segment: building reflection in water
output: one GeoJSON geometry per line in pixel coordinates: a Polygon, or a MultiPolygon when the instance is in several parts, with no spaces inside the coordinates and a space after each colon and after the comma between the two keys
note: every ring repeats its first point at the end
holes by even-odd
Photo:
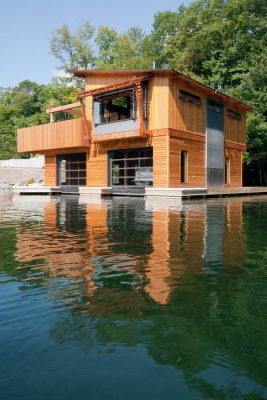
{"type": "MultiPolygon", "coordinates": [[[[257,394],[266,382],[263,373],[265,359],[261,356],[262,344],[256,339],[263,336],[259,302],[251,302],[254,297],[249,280],[240,278],[246,275],[245,262],[247,254],[242,212],[244,199],[209,200],[179,205],[146,202],[142,199],[87,200],[83,198],[63,197],[49,200],[43,203],[43,219],[37,223],[23,224],[17,229],[17,247],[16,258],[22,271],[20,279],[23,285],[34,285],[46,287],[50,298],[55,304],[56,319],[48,335],[56,343],[74,342],[86,352],[94,345],[109,354],[114,346],[144,346],[147,353],[156,363],[170,365],[182,371],[186,384],[205,397],[228,398],[228,392],[211,378],[214,369],[227,369],[228,379],[235,379],[235,369],[244,371],[243,378],[255,381],[252,388],[257,394]],[[255,308],[253,327],[248,312],[248,305],[255,308]],[[252,348],[253,352],[242,351],[242,348],[252,348]]],[[[236,398],[241,398],[242,388],[236,383],[235,392],[236,398]]]]}
{"type": "Polygon", "coordinates": [[[96,289],[102,290],[106,288],[127,288],[142,297],[147,296],[155,302],[163,305],[168,303],[173,291],[179,286],[179,282],[189,276],[212,274],[225,271],[227,267],[241,268],[244,260],[244,236],[242,224],[242,199],[212,200],[208,202],[188,203],[177,206],[169,206],[165,204],[137,199],[114,198],[110,200],[88,200],[74,196],[64,196],[41,203],[43,208],[43,224],[23,226],[17,231],[17,249],[16,258],[23,266],[27,263],[42,260],[42,266],[54,277],[75,278],[87,284],[87,295],[92,295],[96,289]]]}

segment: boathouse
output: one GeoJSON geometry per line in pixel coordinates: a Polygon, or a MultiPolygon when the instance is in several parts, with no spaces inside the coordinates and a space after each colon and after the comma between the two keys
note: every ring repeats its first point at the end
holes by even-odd
{"type": "Polygon", "coordinates": [[[211,188],[242,188],[242,155],[246,148],[246,113],[252,109],[243,103],[173,70],[158,70],[84,71],[73,71],[73,76],[85,79],[85,90],[77,93],[77,103],[56,107],[50,106],[47,111],[50,115],[50,123],[18,130],[18,151],[45,155],[45,186],[48,190],[73,193],[100,194],[117,194],[130,193],[169,195],[176,189],[199,191],[211,188]],[[74,118],[54,123],[54,115],[57,111],[72,114],[74,118]]]}

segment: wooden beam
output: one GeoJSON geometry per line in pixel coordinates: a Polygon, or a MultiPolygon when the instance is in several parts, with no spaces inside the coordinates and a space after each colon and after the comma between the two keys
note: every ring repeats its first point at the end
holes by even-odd
{"type": "Polygon", "coordinates": [[[82,117],[82,111],[76,110],[69,110],[65,111],[66,113],[74,115],[81,117],[82,117]]]}
{"type": "Polygon", "coordinates": [[[76,103],[69,104],[61,106],[56,106],[52,105],[47,108],[46,111],[47,113],[64,112],[69,112],[69,111],[74,109],[80,107],[80,102],[76,102],[76,103]]]}
{"type": "Polygon", "coordinates": [[[127,88],[134,87],[142,81],[147,80],[152,78],[152,75],[148,75],[141,77],[132,79],[127,81],[119,82],[115,84],[102,87],[95,89],[84,91],[78,92],[77,94],[77,98],[81,98],[87,96],[92,96],[96,95],[110,92],[116,90],[127,88]]]}
{"type": "Polygon", "coordinates": [[[139,82],[140,83],[135,86],[136,98],[137,102],[137,106],[139,121],[139,128],[142,135],[144,131],[144,125],[143,112],[142,89],[141,83],[139,82]]]}

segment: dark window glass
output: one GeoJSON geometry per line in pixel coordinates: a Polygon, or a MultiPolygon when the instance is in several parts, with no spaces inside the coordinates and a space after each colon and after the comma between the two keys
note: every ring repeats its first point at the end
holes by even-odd
{"type": "Polygon", "coordinates": [[[86,183],[86,154],[67,154],[58,156],[58,170],[59,184],[62,186],[84,186],[86,183]]]}
{"type": "Polygon", "coordinates": [[[186,151],[181,151],[181,183],[187,183],[188,181],[188,152],[186,151]]]}
{"type": "Polygon", "coordinates": [[[182,90],[179,90],[179,99],[198,105],[201,105],[201,97],[195,95],[182,90]]]}
{"type": "Polygon", "coordinates": [[[136,107],[135,94],[134,89],[126,90],[103,95],[95,96],[94,101],[94,124],[102,124],[107,123],[136,118],[136,107]]]}
{"type": "Polygon", "coordinates": [[[230,161],[229,157],[225,157],[225,167],[224,172],[225,174],[224,179],[224,183],[230,183],[230,161]]]}
{"type": "Polygon", "coordinates": [[[230,109],[227,109],[227,116],[231,118],[236,120],[241,121],[241,114],[234,111],[230,109]]]}
{"type": "Polygon", "coordinates": [[[216,112],[220,113],[222,110],[222,105],[217,103],[213,101],[209,101],[208,104],[208,108],[216,112]]]}
{"type": "Polygon", "coordinates": [[[142,149],[126,149],[118,152],[114,151],[109,153],[110,160],[111,186],[134,186],[138,187],[151,186],[153,183],[153,155],[152,148],[146,148],[142,149]]]}

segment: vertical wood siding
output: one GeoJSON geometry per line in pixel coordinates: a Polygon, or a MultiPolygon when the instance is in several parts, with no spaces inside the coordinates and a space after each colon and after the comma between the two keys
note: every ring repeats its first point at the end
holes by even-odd
{"type": "Polygon", "coordinates": [[[229,107],[225,104],[225,117],[224,122],[225,140],[228,140],[239,143],[244,144],[246,143],[246,113],[243,111],[233,108],[230,104],[229,107]],[[234,111],[241,114],[241,121],[236,120],[227,116],[227,108],[229,108],[234,111]]]}
{"type": "Polygon", "coordinates": [[[169,128],[175,129],[183,131],[192,132],[205,133],[206,129],[205,114],[206,116],[206,97],[203,92],[203,90],[190,87],[177,79],[173,80],[170,80],[170,90],[169,109],[170,121],[169,128]],[[202,105],[196,105],[183,100],[179,100],[179,91],[180,89],[201,97],[202,105]]]}
{"type": "Polygon", "coordinates": [[[57,182],[56,181],[56,156],[54,155],[45,155],[45,180],[44,182],[46,186],[55,186],[57,182]]]}
{"type": "Polygon", "coordinates": [[[169,101],[169,77],[161,75],[157,75],[149,82],[148,101],[148,129],[151,130],[167,128],[169,127],[169,113],[168,109],[169,101]]]}
{"type": "Polygon", "coordinates": [[[83,118],[76,118],[70,120],[62,121],[25,128],[19,129],[17,143],[18,152],[40,152],[54,149],[76,147],[81,147],[89,145],[88,139],[85,129],[83,118]]]}
{"type": "MultiPolygon", "coordinates": [[[[148,100],[148,123],[147,127],[149,130],[165,128],[168,128],[169,118],[168,106],[169,102],[169,77],[162,75],[157,75],[149,81],[148,100]]],[[[99,77],[95,76],[86,79],[86,90],[90,90],[118,83],[132,79],[134,75],[121,75],[117,74],[119,75],[113,76],[108,75],[99,77]]],[[[92,105],[92,96],[88,96],[86,99],[86,114],[88,119],[91,120],[93,119],[92,105]]],[[[145,74],[136,74],[137,77],[145,74]]]]}

